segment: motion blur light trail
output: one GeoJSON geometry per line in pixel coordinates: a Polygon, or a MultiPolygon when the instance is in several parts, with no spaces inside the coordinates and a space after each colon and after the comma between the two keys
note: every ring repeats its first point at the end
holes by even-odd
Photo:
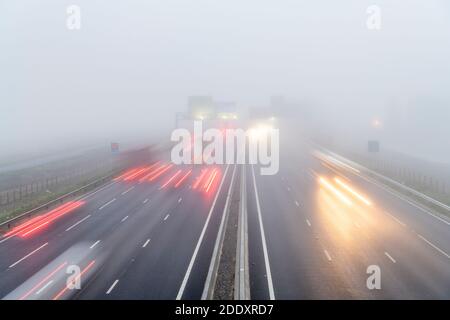
{"type": "Polygon", "coordinates": [[[166,182],[159,188],[160,190],[164,188],[172,182],[182,171],[183,170],[178,170],[172,177],[171,176],[167,182],[166,182]]]}
{"type": "Polygon", "coordinates": [[[26,237],[41,229],[45,226],[50,224],[62,216],[70,212],[71,212],[85,204],[85,201],[71,201],[67,203],[57,208],[56,208],[45,214],[37,217],[23,224],[18,226],[9,232],[5,234],[5,237],[14,236],[26,237]]]}
{"type": "Polygon", "coordinates": [[[213,172],[212,176],[207,186],[206,190],[205,190],[208,195],[211,189],[213,194],[216,186],[216,184],[215,182],[220,180],[219,178],[218,180],[216,179],[219,175],[220,177],[220,170],[218,169],[214,169],[213,172]]]}
{"type": "Polygon", "coordinates": [[[148,181],[153,181],[159,177],[164,173],[168,171],[169,169],[173,167],[173,164],[168,164],[170,165],[163,165],[158,172],[157,170],[154,175],[150,177],[148,181]]]}
{"type": "MultiPolygon", "coordinates": [[[[88,272],[93,266],[95,264],[95,260],[92,260],[81,272],[81,273],[72,280],[71,285],[75,285],[76,282],[80,281],[82,276],[88,272]]],[[[68,286],[70,284],[66,284],[66,285],[58,294],[54,296],[53,300],[57,300],[63,296],[65,292],[69,289],[68,286]]]]}
{"type": "Polygon", "coordinates": [[[174,187],[177,188],[183,183],[192,172],[192,169],[191,169],[183,176],[182,176],[180,180],[176,183],[174,187]]]}
{"type": "Polygon", "coordinates": [[[210,192],[209,191],[213,182],[217,175],[217,169],[214,169],[208,184],[206,187],[206,192],[210,192]]]}
{"type": "Polygon", "coordinates": [[[137,171],[137,172],[124,178],[123,180],[125,181],[129,181],[135,178],[143,173],[147,172],[152,167],[146,167],[142,169],[137,171]]]}
{"type": "Polygon", "coordinates": [[[355,197],[357,198],[368,206],[371,206],[372,204],[370,200],[363,196],[353,189],[348,185],[343,182],[338,178],[336,177],[334,180],[342,187],[351,194],[355,197]]]}
{"type": "Polygon", "coordinates": [[[24,300],[36,290],[49,280],[54,275],[68,264],[69,263],[65,262],[61,264],[58,267],[45,277],[37,284],[31,289],[29,291],[19,298],[19,300],[24,300]]]}
{"type": "Polygon", "coordinates": [[[208,171],[208,169],[203,169],[200,174],[197,178],[193,186],[193,189],[197,189],[200,184],[207,173],[208,171]]]}
{"type": "Polygon", "coordinates": [[[141,168],[134,168],[132,169],[131,169],[127,171],[123,174],[115,178],[114,181],[118,181],[123,179],[130,175],[134,174],[134,173],[140,169],[141,168]]]}
{"type": "Polygon", "coordinates": [[[343,202],[349,206],[352,206],[352,202],[350,201],[348,197],[347,197],[339,190],[331,184],[328,180],[323,177],[320,177],[319,180],[320,184],[333,193],[343,202]]]}
{"type": "Polygon", "coordinates": [[[138,180],[140,182],[147,181],[149,177],[151,177],[158,169],[159,168],[155,169],[153,168],[157,166],[162,162],[159,161],[149,167],[148,174],[146,171],[146,174],[138,180]]]}
{"type": "Polygon", "coordinates": [[[215,174],[215,169],[213,169],[206,180],[203,186],[203,189],[206,190],[210,184],[210,183],[212,180],[215,174]]]}

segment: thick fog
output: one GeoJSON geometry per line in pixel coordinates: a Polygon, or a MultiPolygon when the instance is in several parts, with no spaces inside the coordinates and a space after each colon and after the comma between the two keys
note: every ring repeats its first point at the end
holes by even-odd
{"type": "Polygon", "coordinates": [[[403,151],[438,159],[450,159],[449,124],[450,114],[450,3],[445,0],[308,1],[292,0],[211,1],[207,0],[129,0],[125,1],[99,0],[0,0],[0,157],[26,150],[42,150],[63,145],[86,146],[133,138],[152,139],[162,136],[173,127],[175,111],[185,111],[189,95],[211,95],[220,99],[236,101],[241,108],[268,105],[271,95],[282,95],[293,100],[308,101],[315,121],[331,132],[353,139],[369,129],[374,118],[383,123],[381,135],[384,144],[403,151]],[[81,30],[67,29],[67,8],[76,4],[81,10],[81,30]],[[380,10],[380,29],[367,28],[368,8],[375,4],[380,10]]]}

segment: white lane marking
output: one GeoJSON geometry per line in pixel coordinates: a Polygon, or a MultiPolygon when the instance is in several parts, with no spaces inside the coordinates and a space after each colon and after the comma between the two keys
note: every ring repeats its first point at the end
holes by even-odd
{"type": "Polygon", "coordinates": [[[450,255],[448,254],[444,251],[432,243],[424,237],[422,235],[418,234],[419,239],[420,238],[431,246],[439,252],[445,256],[450,259],[450,255]]]}
{"type": "Polygon", "coordinates": [[[50,281],[46,283],[43,287],[36,292],[36,295],[39,295],[41,293],[48,287],[53,283],[53,280],[50,280],[50,281]]]}
{"type": "Polygon", "coordinates": [[[236,258],[236,262],[239,267],[239,272],[235,276],[237,280],[236,283],[237,290],[235,290],[235,300],[249,300],[250,298],[249,276],[248,253],[248,228],[247,183],[246,166],[244,165],[241,172],[241,201],[238,215],[238,250],[236,258]]]}
{"type": "Polygon", "coordinates": [[[125,195],[126,194],[135,188],[135,186],[133,186],[131,187],[125,191],[121,193],[123,194],[121,195],[125,195]]]}
{"type": "Polygon", "coordinates": [[[22,258],[11,265],[8,267],[11,268],[15,266],[32,255],[43,248],[48,245],[48,242],[46,242],[46,243],[42,245],[38,248],[28,254],[22,258]]]}
{"type": "Polygon", "coordinates": [[[252,164],[252,172],[254,188],[257,208],[259,224],[260,228],[262,242],[264,258],[267,277],[267,279],[269,290],[269,296],[270,300],[275,300],[275,297],[273,285],[271,272],[269,260],[267,247],[266,240],[262,218],[259,198],[254,170],[254,166],[252,164]]]}
{"type": "Polygon", "coordinates": [[[14,234],[12,235],[11,235],[5,238],[0,241],[0,244],[15,236],[14,234]]]}
{"type": "Polygon", "coordinates": [[[181,196],[178,200],[178,203],[181,203],[182,199],[181,196]]]}
{"type": "Polygon", "coordinates": [[[71,226],[69,227],[65,230],[66,232],[69,231],[84,221],[88,219],[91,215],[88,215],[82,219],[71,226]]]}
{"type": "Polygon", "coordinates": [[[396,263],[396,261],[388,252],[384,252],[385,255],[394,263],[396,263]]]}
{"type": "Polygon", "coordinates": [[[124,217],[121,221],[122,222],[123,222],[128,219],[129,216],[128,215],[124,217]]]}
{"type": "Polygon", "coordinates": [[[147,203],[149,200],[150,199],[145,199],[143,202],[143,204],[147,203]]]}
{"type": "Polygon", "coordinates": [[[298,201],[295,201],[296,206],[299,207],[300,207],[300,205],[298,201]]]}
{"type": "Polygon", "coordinates": [[[306,218],[306,223],[307,223],[310,228],[311,226],[311,224],[309,220],[307,219],[306,218]]]}
{"type": "Polygon", "coordinates": [[[113,181],[102,187],[101,188],[96,190],[91,193],[86,194],[86,195],[79,199],[81,200],[85,200],[91,197],[101,191],[106,189],[107,188],[112,186],[117,183],[117,181],[113,181]]]}
{"type": "Polygon", "coordinates": [[[164,221],[165,221],[169,218],[170,214],[168,214],[164,217],[164,221]]]}
{"type": "Polygon", "coordinates": [[[332,261],[332,259],[329,253],[325,248],[324,251],[324,252],[328,260],[328,261],[332,261]]]}
{"type": "MultiPolygon", "coordinates": [[[[448,211],[450,210],[450,206],[446,205],[431,197],[426,195],[425,194],[405,185],[395,180],[385,176],[375,171],[369,169],[363,166],[362,165],[336,154],[334,154],[334,155],[339,157],[344,160],[358,166],[366,171],[375,175],[385,180],[414,194],[448,211]]],[[[443,219],[442,221],[447,224],[450,225],[450,221],[445,220],[443,219]]],[[[437,215],[436,218],[438,218],[437,215]]]]}
{"type": "Polygon", "coordinates": [[[118,278],[117,281],[116,279],[108,290],[107,290],[106,294],[109,295],[112,291],[119,281],[118,278]]]}
{"type": "Polygon", "coordinates": [[[105,204],[100,207],[99,210],[101,210],[105,208],[105,207],[109,205],[115,201],[116,201],[116,198],[115,198],[111,200],[105,204]]]}
{"type": "MultiPolygon", "coordinates": [[[[446,225],[450,225],[450,221],[449,221],[434,214],[423,207],[417,203],[407,198],[396,191],[376,180],[365,176],[359,172],[354,174],[368,182],[369,182],[388,192],[392,195],[404,201],[425,213],[442,222],[446,224],[446,225]]],[[[428,201],[437,205],[447,210],[449,210],[450,207],[416,190],[406,186],[396,181],[378,173],[352,161],[334,153],[328,150],[329,153],[339,157],[350,163],[356,164],[365,171],[373,174],[400,187],[417,195],[428,201]]]]}
{"type": "Polygon", "coordinates": [[[221,182],[217,191],[210,210],[199,238],[190,261],[189,265],[177,295],[176,300],[180,300],[182,298],[184,291],[195,261],[205,233],[207,228],[213,211],[224,182],[228,172],[229,166],[228,164],[226,168],[221,182]]]}
{"type": "Polygon", "coordinates": [[[150,239],[147,239],[145,243],[143,244],[142,248],[145,248],[148,244],[150,241],[150,239]]]}
{"type": "Polygon", "coordinates": [[[398,223],[404,227],[406,227],[406,224],[396,217],[390,213],[386,211],[385,212],[385,213],[395,220],[398,223]]]}
{"type": "MultiPolygon", "coordinates": [[[[384,190],[394,196],[406,202],[412,206],[416,208],[434,218],[446,224],[446,225],[450,225],[450,222],[434,214],[426,209],[425,208],[402,195],[397,192],[398,191],[393,191],[390,187],[386,186],[379,182],[374,180],[374,179],[366,177],[364,175],[353,173],[356,175],[366,181],[384,190]]],[[[389,178],[384,177],[384,178],[389,179],[389,178]]],[[[367,167],[366,170],[368,170],[367,167]]]]}
{"type": "Polygon", "coordinates": [[[95,243],[90,246],[90,249],[93,249],[100,241],[101,240],[97,240],[95,243]]]}
{"type": "Polygon", "coordinates": [[[214,273],[215,268],[217,264],[217,260],[219,257],[219,251],[223,244],[224,230],[226,222],[224,221],[228,218],[229,206],[229,202],[231,198],[232,187],[234,186],[234,182],[236,170],[237,165],[234,165],[231,181],[229,186],[220,224],[216,240],[213,251],[213,253],[210,264],[201,299],[202,300],[206,300],[208,297],[208,295],[214,273]]]}

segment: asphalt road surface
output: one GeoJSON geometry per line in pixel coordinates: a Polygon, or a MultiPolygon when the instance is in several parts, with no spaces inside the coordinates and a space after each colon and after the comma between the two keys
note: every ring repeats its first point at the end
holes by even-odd
{"type": "MultiPolygon", "coordinates": [[[[364,173],[335,159],[324,151],[319,153],[310,145],[302,143],[295,151],[282,153],[279,173],[272,176],[261,176],[259,166],[247,165],[237,172],[245,175],[248,224],[248,255],[250,295],[252,299],[450,299],[450,223],[448,219],[437,215],[367,178],[364,173]]],[[[201,299],[226,200],[234,165],[202,166],[176,166],[159,162],[128,170],[108,184],[82,197],[22,224],[0,238],[0,296],[6,299],[201,299]]]]}

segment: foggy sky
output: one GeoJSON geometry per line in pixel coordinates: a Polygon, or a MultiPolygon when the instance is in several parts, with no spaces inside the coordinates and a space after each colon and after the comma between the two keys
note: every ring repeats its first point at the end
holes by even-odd
{"type": "Polygon", "coordinates": [[[339,116],[341,128],[357,128],[361,120],[377,115],[384,116],[389,105],[425,104],[433,100],[450,109],[450,6],[446,0],[324,1],[279,0],[275,1],[254,0],[242,1],[168,0],[128,1],[96,0],[0,0],[0,156],[28,148],[37,149],[53,145],[111,141],[136,136],[154,136],[171,128],[174,122],[174,112],[185,110],[188,95],[208,94],[220,99],[237,101],[241,107],[267,105],[271,95],[282,95],[294,99],[308,99],[327,111],[321,115],[331,124],[339,116]],[[66,27],[66,7],[72,4],[81,6],[81,30],[69,31],[66,27]],[[381,31],[367,30],[367,6],[377,4],[382,10],[381,31]]]}

